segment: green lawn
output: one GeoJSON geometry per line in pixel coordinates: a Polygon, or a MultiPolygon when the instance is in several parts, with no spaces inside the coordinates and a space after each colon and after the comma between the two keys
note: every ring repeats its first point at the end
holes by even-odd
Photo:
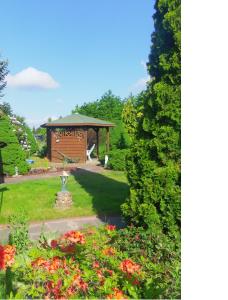
{"type": "Polygon", "coordinates": [[[120,206],[128,195],[129,188],[128,187],[126,177],[123,172],[110,171],[106,170],[101,174],[92,173],[87,171],[83,173],[78,172],[76,175],[71,175],[69,178],[67,187],[72,194],[74,204],[72,208],[64,211],[60,211],[53,208],[55,200],[55,195],[60,189],[60,179],[59,177],[29,181],[16,184],[4,184],[0,186],[0,224],[7,223],[9,215],[17,213],[23,210],[27,212],[31,221],[54,219],[65,217],[97,215],[114,215],[120,213],[120,206]]]}

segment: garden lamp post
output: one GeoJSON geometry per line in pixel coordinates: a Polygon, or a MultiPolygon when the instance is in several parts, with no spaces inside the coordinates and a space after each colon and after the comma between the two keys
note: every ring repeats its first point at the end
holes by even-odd
{"type": "Polygon", "coordinates": [[[62,186],[61,192],[62,191],[63,192],[67,192],[66,186],[67,182],[67,180],[69,176],[67,172],[63,171],[62,175],[60,175],[62,186]]]}

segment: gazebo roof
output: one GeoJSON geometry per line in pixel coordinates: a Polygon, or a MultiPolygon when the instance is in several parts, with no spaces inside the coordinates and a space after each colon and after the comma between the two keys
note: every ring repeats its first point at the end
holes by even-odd
{"type": "Polygon", "coordinates": [[[50,122],[43,124],[42,127],[53,127],[72,126],[79,126],[77,127],[84,126],[105,127],[114,127],[115,125],[116,124],[96,118],[90,117],[76,113],[50,122]]]}

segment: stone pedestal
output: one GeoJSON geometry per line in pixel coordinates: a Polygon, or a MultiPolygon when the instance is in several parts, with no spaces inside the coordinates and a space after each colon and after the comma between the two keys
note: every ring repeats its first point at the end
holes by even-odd
{"type": "Polygon", "coordinates": [[[57,195],[55,205],[54,207],[58,209],[66,209],[70,208],[73,204],[72,200],[72,196],[70,192],[66,191],[65,192],[61,191],[62,192],[58,192],[57,195]]]}

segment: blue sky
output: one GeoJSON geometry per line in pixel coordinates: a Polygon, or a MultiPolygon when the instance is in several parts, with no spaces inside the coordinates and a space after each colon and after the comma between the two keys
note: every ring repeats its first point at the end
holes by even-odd
{"type": "Polygon", "coordinates": [[[7,79],[8,85],[4,92],[5,96],[2,100],[10,103],[15,113],[25,117],[30,126],[35,125],[36,127],[46,121],[49,116],[55,118],[60,115],[64,116],[69,114],[76,104],[80,104],[98,99],[110,88],[114,94],[124,98],[131,93],[136,94],[143,88],[148,77],[145,65],[147,61],[151,43],[150,38],[153,28],[152,18],[154,1],[150,0],[43,0],[36,1],[18,0],[8,0],[1,3],[1,25],[2,29],[0,51],[2,58],[8,59],[10,74],[7,79]]]}

